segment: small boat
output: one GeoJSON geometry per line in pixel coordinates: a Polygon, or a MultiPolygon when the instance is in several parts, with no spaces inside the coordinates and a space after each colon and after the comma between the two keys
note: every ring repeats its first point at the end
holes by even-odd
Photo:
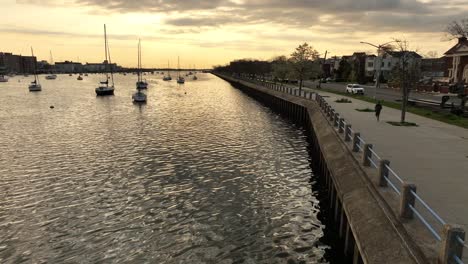
{"type": "Polygon", "coordinates": [[[84,76],[88,76],[87,72],[86,74],[85,72],[84,76]]]}
{"type": "Polygon", "coordinates": [[[177,83],[179,84],[183,84],[185,83],[185,79],[180,75],[180,60],[178,56],[178,74],[177,83]]]}
{"type": "Polygon", "coordinates": [[[147,101],[147,95],[140,90],[139,90],[133,94],[132,97],[133,101],[137,103],[143,103],[147,101]]]}
{"type": "Polygon", "coordinates": [[[52,74],[45,76],[45,79],[50,80],[54,80],[58,77],[57,76],[56,74],[52,74]]]}
{"type": "Polygon", "coordinates": [[[82,76],[80,74],[77,78],[77,80],[83,80],[82,76]]]}
{"type": "Polygon", "coordinates": [[[198,77],[195,75],[193,75],[193,80],[198,80],[198,77]]]}
{"type": "Polygon", "coordinates": [[[70,76],[72,76],[71,72],[69,75],[70,76]]]}
{"type": "Polygon", "coordinates": [[[106,25],[104,23],[104,28],[105,48],[105,60],[104,62],[106,70],[106,81],[101,81],[99,87],[95,88],[95,93],[96,91],[97,96],[114,95],[114,85],[113,78],[112,67],[109,68],[110,70],[111,80],[112,84],[110,86],[109,83],[109,73],[108,68],[109,66],[109,62],[111,63],[107,39],[106,29],[106,25]]]}
{"type": "Polygon", "coordinates": [[[8,77],[7,79],[4,75],[0,75],[0,82],[8,82],[8,77]]]}
{"type": "MultiPolygon", "coordinates": [[[[36,68],[36,64],[34,64],[34,80],[28,87],[30,92],[39,91],[43,90],[39,82],[39,78],[37,77],[36,68]]],[[[32,47],[31,48],[32,57],[34,57],[34,55],[32,47]]]]}

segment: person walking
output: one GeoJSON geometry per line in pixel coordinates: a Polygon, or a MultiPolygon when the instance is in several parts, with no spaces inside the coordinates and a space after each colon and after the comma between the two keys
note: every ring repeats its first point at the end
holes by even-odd
{"type": "Polygon", "coordinates": [[[380,114],[383,107],[382,106],[380,102],[379,100],[375,106],[375,113],[377,120],[378,122],[380,118],[380,114]]]}

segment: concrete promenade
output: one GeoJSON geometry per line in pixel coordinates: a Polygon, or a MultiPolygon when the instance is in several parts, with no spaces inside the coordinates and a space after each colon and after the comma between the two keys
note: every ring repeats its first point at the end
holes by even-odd
{"type": "Polygon", "coordinates": [[[402,127],[390,125],[387,121],[400,121],[401,111],[384,107],[381,114],[380,122],[377,122],[374,113],[356,111],[355,109],[369,108],[374,109],[373,104],[351,98],[352,103],[336,103],[335,100],[345,97],[336,94],[318,91],[321,96],[328,96],[326,100],[347,122],[351,124],[354,131],[361,133],[362,137],[366,142],[374,145],[374,149],[381,158],[391,160],[391,166],[399,175],[402,179],[416,184],[418,193],[446,222],[460,225],[468,231],[468,130],[412,114],[407,112],[407,121],[416,123],[419,127],[402,127]]]}

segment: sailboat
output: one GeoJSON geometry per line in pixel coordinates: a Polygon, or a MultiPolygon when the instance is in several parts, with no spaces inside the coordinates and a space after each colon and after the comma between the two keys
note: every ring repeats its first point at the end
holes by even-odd
{"type": "MultiPolygon", "coordinates": [[[[196,76],[197,72],[195,71],[194,70],[193,79],[194,80],[198,80],[198,77],[196,76]]],[[[195,64],[194,67],[195,69],[195,64]]]]}
{"type": "Polygon", "coordinates": [[[143,103],[147,101],[147,95],[141,91],[143,90],[141,89],[147,89],[147,82],[142,80],[141,71],[141,42],[139,39],[138,48],[138,81],[136,82],[136,86],[137,92],[132,95],[132,98],[134,102],[143,103]]]}
{"type": "Polygon", "coordinates": [[[179,84],[183,84],[185,83],[185,79],[180,75],[180,60],[178,56],[178,76],[177,83],[179,84]]]}
{"type": "MultiPolygon", "coordinates": [[[[36,69],[36,62],[34,65],[34,80],[28,87],[30,92],[35,91],[41,91],[42,89],[41,84],[40,86],[39,80],[37,76],[36,69]]],[[[32,57],[34,57],[34,55],[32,47],[31,48],[32,57]]]]}
{"type": "Polygon", "coordinates": [[[139,39],[138,48],[138,69],[137,73],[138,77],[138,81],[136,83],[137,89],[147,89],[148,83],[142,79],[142,72],[141,55],[141,42],[139,39]]]}
{"type": "Polygon", "coordinates": [[[100,83],[99,87],[95,89],[97,96],[113,95],[114,93],[114,83],[113,76],[112,67],[108,67],[109,63],[111,63],[110,52],[108,45],[107,38],[106,30],[106,26],[104,23],[104,28],[105,48],[105,60],[104,60],[106,75],[106,81],[100,81],[100,83]],[[113,84],[109,85],[109,68],[110,70],[110,78],[112,83],[113,84]]]}
{"type": "Polygon", "coordinates": [[[77,77],[77,80],[83,80],[83,78],[81,74],[77,77]]]}
{"type": "MultiPolygon", "coordinates": [[[[58,77],[57,76],[56,74],[50,74],[46,76],[45,79],[50,80],[54,80],[58,77]]],[[[49,65],[54,65],[53,59],[51,51],[50,52],[50,58],[51,64],[49,65]]]]}
{"type": "Polygon", "coordinates": [[[168,81],[172,80],[172,78],[170,74],[169,67],[169,60],[168,62],[168,75],[163,77],[163,81],[168,81]]]}

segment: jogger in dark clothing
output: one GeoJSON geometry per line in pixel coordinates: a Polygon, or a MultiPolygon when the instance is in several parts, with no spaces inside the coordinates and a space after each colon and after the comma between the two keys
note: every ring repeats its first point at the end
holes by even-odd
{"type": "Polygon", "coordinates": [[[378,121],[379,121],[380,115],[382,108],[382,104],[381,106],[380,102],[379,100],[375,106],[375,113],[377,120],[378,121]]]}

